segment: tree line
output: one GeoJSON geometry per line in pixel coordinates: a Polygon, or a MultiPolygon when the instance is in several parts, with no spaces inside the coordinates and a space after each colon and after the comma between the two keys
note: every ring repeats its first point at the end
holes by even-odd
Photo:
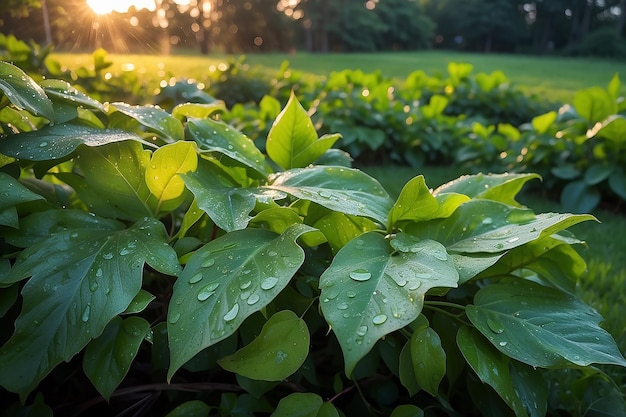
{"type": "Polygon", "coordinates": [[[532,2],[516,0],[342,0],[163,0],[156,0],[156,10],[130,8],[129,12],[99,16],[93,13],[84,0],[4,0],[0,6],[0,32],[44,44],[50,42],[61,49],[84,50],[103,47],[113,52],[168,52],[171,48],[232,53],[305,50],[312,52],[336,52],[402,50],[438,48],[472,51],[497,52],[591,54],[618,57],[626,56],[625,26],[626,0],[541,0],[532,2]]]}

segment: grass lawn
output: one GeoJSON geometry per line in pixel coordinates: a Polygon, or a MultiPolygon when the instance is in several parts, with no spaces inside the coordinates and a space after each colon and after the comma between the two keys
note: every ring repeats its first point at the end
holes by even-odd
{"type": "MultiPolygon", "coordinates": [[[[552,101],[571,102],[576,91],[591,86],[606,86],[615,73],[619,73],[622,79],[626,80],[626,62],[608,60],[580,58],[466,53],[447,51],[421,51],[415,52],[367,53],[343,54],[312,54],[306,53],[284,54],[254,54],[245,56],[247,61],[251,66],[260,66],[271,74],[275,73],[283,61],[289,61],[292,70],[300,71],[311,77],[323,77],[331,72],[346,69],[360,69],[366,72],[380,71],[386,76],[397,78],[401,80],[415,70],[424,70],[428,75],[447,74],[447,65],[451,62],[472,63],[475,72],[489,72],[500,70],[516,85],[531,93],[539,95],[552,101]]],[[[211,67],[228,60],[229,56],[221,54],[214,54],[203,56],[194,54],[161,56],[155,55],[112,55],[108,58],[114,63],[113,71],[120,71],[124,63],[133,63],[137,71],[151,77],[159,71],[181,78],[193,78],[202,79],[211,67]]],[[[70,68],[91,64],[92,60],[89,54],[56,53],[51,56],[70,68]]],[[[621,91],[626,96],[626,81],[621,91]]]]}

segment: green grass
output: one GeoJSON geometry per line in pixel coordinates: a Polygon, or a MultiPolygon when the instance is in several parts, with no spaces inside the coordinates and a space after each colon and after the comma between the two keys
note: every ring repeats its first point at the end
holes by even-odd
{"type": "MultiPolygon", "coordinates": [[[[626,62],[586,58],[581,58],[465,53],[445,51],[421,51],[417,52],[363,53],[349,54],[311,54],[307,53],[285,54],[253,54],[247,56],[247,62],[252,66],[261,66],[269,73],[275,73],[283,61],[289,61],[292,70],[300,71],[311,77],[323,77],[334,71],[349,69],[360,69],[366,72],[380,71],[387,76],[402,79],[415,70],[424,70],[428,75],[447,74],[447,65],[451,62],[463,62],[473,64],[475,72],[489,72],[500,70],[516,85],[530,93],[535,94],[552,101],[571,102],[576,91],[591,86],[606,86],[616,72],[626,79],[626,62]]],[[[113,71],[119,71],[123,63],[133,63],[139,73],[154,74],[160,70],[165,74],[169,73],[181,78],[203,78],[210,68],[228,59],[228,55],[216,54],[205,56],[191,54],[162,56],[154,55],[112,55],[108,56],[114,63],[113,71]]],[[[91,64],[91,57],[87,54],[56,53],[51,56],[70,68],[91,64]]],[[[626,82],[621,92],[626,96],[626,82]]]]}

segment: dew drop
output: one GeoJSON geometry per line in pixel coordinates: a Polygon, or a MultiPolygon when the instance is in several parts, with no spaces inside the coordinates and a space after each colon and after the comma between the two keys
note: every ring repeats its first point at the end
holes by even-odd
{"type": "Polygon", "coordinates": [[[90,283],[89,288],[91,292],[95,292],[98,288],[99,286],[98,282],[94,280],[90,283]]]}
{"type": "Polygon", "coordinates": [[[48,146],[48,142],[46,141],[42,141],[39,145],[39,147],[44,147],[48,146]]]}
{"type": "Polygon", "coordinates": [[[95,275],[97,277],[102,277],[103,275],[103,270],[100,268],[98,268],[95,275]]]}
{"type": "Polygon", "coordinates": [[[200,301],[204,301],[206,300],[214,294],[215,294],[215,291],[219,285],[219,283],[211,283],[201,288],[196,298],[200,301]]]}
{"type": "Polygon", "coordinates": [[[248,297],[247,302],[248,305],[253,305],[257,303],[260,299],[260,296],[257,294],[253,294],[248,297]]]}
{"type": "Polygon", "coordinates": [[[356,297],[356,292],[352,291],[348,291],[347,290],[346,295],[348,298],[352,298],[356,297]]]}
{"type": "Polygon", "coordinates": [[[368,330],[368,326],[364,325],[361,326],[356,329],[356,333],[357,335],[362,337],[365,336],[368,330]]]}
{"type": "Polygon", "coordinates": [[[131,253],[131,250],[128,248],[122,248],[124,249],[120,250],[119,254],[122,256],[123,256],[127,255],[131,253]]]}
{"type": "Polygon", "coordinates": [[[275,251],[269,251],[268,254],[268,256],[273,257],[277,256],[279,254],[275,251]]]}
{"type": "Polygon", "coordinates": [[[169,322],[169,323],[173,324],[177,323],[180,318],[181,314],[177,312],[172,314],[171,314],[168,320],[169,322]]]}
{"type": "Polygon", "coordinates": [[[380,325],[387,321],[387,316],[384,314],[379,314],[372,319],[372,322],[376,325],[380,325]]]}
{"type": "Polygon", "coordinates": [[[509,343],[505,341],[501,341],[500,343],[499,341],[499,345],[503,347],[507,345],[509,343]]]}
{"type": "Polygon", "coordinates": [[[235,303],[232,308],[224,315],[223,319],[227,322],[233,321],[236,317],[239,311],[239,304],[235,303]]]}
{"type": "Polygon", "coordinates": [[[503,333],[505,329],[503,323],[502,323],[496,319],[490,318],[487,321],[488,326],[493,333],[499,334],[503,333]]]}
{"type": "Polygon", "coordinates": [[[89,305],[88,303],[83,312],[81,319],[83,322],[87,322],[89,320],[90,312],[90,303],[89,305]]]}
{"type": "Polygon", "coordinates": [[[348,304],[344,302],[345,303],[340,303],[337,307],[337,309],[342,310],[347,310],[348,308],[348,304]]]}
{"type": "Polygon", "coordinates": [[[247,281],[240,284],[240,289],[244,290],[250,287],[252,283],[251,281],[247,281]]]}
{"type": "Polygon", "coordinates": [[[200,265],[205,268],[213,266],[215,264],[215,260],[214,258],[210,258],[206,260],[200,265]]]}
{"type": "Polygon", "coordinates": [[[329,199],[332,195],[332,194],[327,191],[322,190],[318,192],[318,195],[323,198],[329,199]]]}
{"type": "Polygon", "coordinates": [[[512,237],[514,238],[510,238],[510,239],[506,241],[509,243],[514,243],[516,242],[521,238],[517,237],[512,237]]]}
{"type": "Polygon", "coordinates": [[[371,278],[371,273],[365,269],[358,269],[353,271],[348,275],[354,280],[357,281],[366,281],[371,278]]]}
{"type": "Polygon", "coordinates": [[[105,253],[107,254],[103,254],[103,258],[107,260],[109,260],[113,258],[113,254],[111,253],[105,253]]]}
{"type": "Polygon", "coordinates": [[[487,217],[482,220],[482,222],[483,224],[488,225],[493,223],[493,219],[489,217],[487,217]]]}
{"type": "Polygon", "coordinates": [[[261,282],[260,287],[264,290],[269,290],[275,287],[278,282],[278,278],[274,277],[270,277],[266,278],[261,282]]]}
{"type": "Polygon", "coordinates": [[[435,251],[434,250],[433,255],[436,259],[443,261],[446,261],[448,258],[448,256],[446,252],[442,251],[435,251]]]}
{"type": "Polygon", "coordinates": [[[197,283],[198,282],[202,280],[202,275],[201,273],[197,273],[191,277],[188,282],[191,284],[197,283]]]}

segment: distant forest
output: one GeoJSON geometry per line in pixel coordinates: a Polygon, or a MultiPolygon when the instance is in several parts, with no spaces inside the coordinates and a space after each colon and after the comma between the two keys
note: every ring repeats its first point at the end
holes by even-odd
{"type": "Polygon", "coordinates": [[[53,43],[58,50],[87,51],[99,47],[118,53],[188,51],[236,53],[308,51],[313,52],[350,52],[431,49],[450,49],[470,51],[543,54],[592,55],[626,59],[625,21],[626,17],[626,0],[546,0],[533,2],[510,0],[186,0],[156,0],[156,9],[152,11],[146,9],[100,15],[93,13],[84,0],[3,0],[0,6],[0,32],[42,44],[53,43]]]}

